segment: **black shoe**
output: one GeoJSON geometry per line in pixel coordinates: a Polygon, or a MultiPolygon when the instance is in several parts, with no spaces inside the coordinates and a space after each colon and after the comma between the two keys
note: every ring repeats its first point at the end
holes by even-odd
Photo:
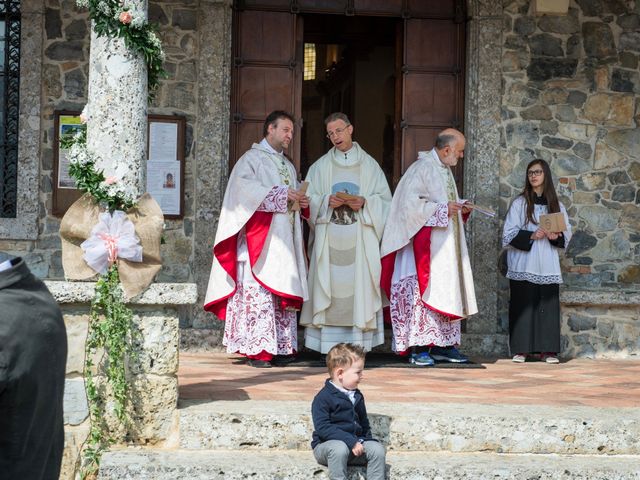
{"type": "Polygon", "coordinates": [[[271,368],[272,366],[271,362],[269,361],[259,360],[253,359],[249,359],[248,362],[249,365],[256,368],[271,368]]]}
{"type": "Polygon", "coordinates": [[[273,358],[272,364],[275,366],[280,367],[284,367],[298,360],[296,355],[278,355],[273,358]]]}

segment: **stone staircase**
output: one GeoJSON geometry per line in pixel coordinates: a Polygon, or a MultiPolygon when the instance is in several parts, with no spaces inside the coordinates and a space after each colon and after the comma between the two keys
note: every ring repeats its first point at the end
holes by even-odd
{"type": "MultiPolygon", "coordinates": [[[[542,406],[461,404],[370,403],[368,408],[374,434],[387,446],[388,478],[393,480],[452,479],[476,480],[531,479],[600,479],[605,480],[640,479],[640,408],[547,407],[542,406]]],[[[309,446],[312,428],[309,402],[245,401],[202,401],[182,402],[179,411],[179,442],[174,449],[129,448],[110,451],[103,458],[99,479],[104,480],[174,480],[237,479],[268,480],[328,479],[327,469],[316,464],[309,446]]],[[[366,479],[364,469],[353,467],[349,479],[366,479]]]]}

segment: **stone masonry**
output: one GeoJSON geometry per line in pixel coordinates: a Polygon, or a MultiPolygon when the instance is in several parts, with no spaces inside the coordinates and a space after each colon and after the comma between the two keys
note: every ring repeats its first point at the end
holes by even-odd
{"type": "MultiPolygon", "coordinates": [[[[627,318],[625,332],[638,330],[637,304],[620,305],[615,298],[617,289],[632,295],[640,290],[640,153],[640,0],[571,0],[567,16],[534,15],[530,0],[469,0],[467,9],[468,17],[467,81],[465,130],[468,140],[464,196],[499,209],[499,219],[473,218],[469,226],[469,242],[478,294],[480,313],[466,325],[465,343],[471,352],[506,354],[508,285],[496,272],[494,259],[499,250],[500,228],[508,203],[522,188],[526,163],[537,156],[550,161],[561,197],[570,214],[575,236],[563,260],[566,282],[564,296],[586,298],[591,291],[608,295],[601,306],[568,304],[564,318],[566,356],[635,354],[637,347],[611,348],[603,343],[608,336],[577,337],[569,325],[569,313],[576,309],[601,308],[598,318],[627,318]]],[[[158,282],[196,282],[200,297],[192,309],[181,314],[183,348],[220,348],[222,323],[200,308],[209,272],[212,245],[228,170],[228,147],[232,22],[231,0],[150,0],[149,20],[158,23],[167,58],[168,78],[164,79],[148,113],[183,115],[187,118],[184,219],[166,221],[163,266],[158,282]]],[[[12,221],[0,220],[0,249],[25,257],[31,269],[41,278],[62,279],[58,218],[52,216],[53,110],[81,110],[86,101],[90,35],[86,12],[77,10],[74,0],[24,0],[24,18],[29,31],[23,40],[23,50],[42,72],[42,76],[23,72],[24,108],[32,116],[21,122],[21,140],[25,140],[24,174],[35,175],[27,160],[39,156],[38,188],[24,189],[24,203],[38,220],[28,222],[29,233],[13,226],[12,221]],[[30,134],[40,131],[40,144],[28,141],[30,134]],[[41,105],[28,93],[41,89],[41,105]],[[40,50],[30,44],[41,39],[40,50]]]]}
{"type": "MultiPolygon", "coordinates": [[[[178,354],[180,313],[196,301],[196,292],[194,284],[153,284],[150,288],[130,302],[135,313],[134,322],[138,340],[135,345],[136,359],[129,364],[129,372],[131,376],[134,424],[128,440],[136,444],[164,445],[174,432],[178,393],[178,354]]],[[[61,476],[61,480],[73,480],[78,453],[89,431],[88,407],[84,385],[83,374],[89,309],[95,284],[86,282],[47,281],[47,285],[56,300],[62,307],[69,344],[64,399],[65,445],[61,476]]]]}
{"type": "MultiPolygon", "coordinates": [[[[503,16],[503,49],[502,54],[503,88],[499,175],[500,179],[500,214],[504,217],[510,201],[524,186],[526,164],[534,158],[542,158],[548,161],[556,178],[558,194],[568,211],[574,235],[562,261],[566,290],[563,301],[575,291],[586,290],[606,294],[600,306],[593,305],[586,296],[583,306],[573,303],[563,310],[563,349],[568,356],[614,355],[616,351],[636,355],[640,350],[635,340],[640,327],[637,303],[621,301],[614,297],[640,291],[640,109],[640,2],[572,0],[567,16],[535,16],[527,0],[506,1],[503,16]],[[599,335],[572,334],[596,329],[597,322],[599,335]]],[[[508,290],[507,281],[502,281],[500,300],[501,324],[506,329],[508,290]]]]}

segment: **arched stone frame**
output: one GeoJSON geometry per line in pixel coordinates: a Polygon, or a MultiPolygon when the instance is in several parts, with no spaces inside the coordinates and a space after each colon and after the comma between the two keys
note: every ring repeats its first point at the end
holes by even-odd
{"type": "Polygon", "coordinates": [[[42,51],[44,23],[43,15],[45,2],[38,0],[22,0],[21,5],[20,81],[19,118],[18,174],[17,213],[16,218],[0,218],[0,239],[23,240],[36,240],[38,235],[39,194],[40,146],[42,51]]]}
{"type": "MultiPolygon", "coordinates": [[[[214,45],[213,50],[200,48],[198,87],[198,116],[196,158],[196,179],[194,242],[194,279],[198,286],[199,300],[192,313],[192,326],[198,328],[213,326],[214,318],[202,311],[201,305],[209,276],[213,243],[228,173],[229,113],[232,23],[231,0],[200,0],[200,45],[214,45]]],[[[501,0],[468,0],[467,67],[465,121],[467,143],[464,179],[465,197],[498,210],[499,188],[499,168],[498,159],[501,92],[502,4],[501,0]]],[[[479,314],[469,321],[463,341],[465,351],[481,354],[504,354],[506,350],[506,336],[498,334],[497,324],[498,278],[495,259],[499,250],[499,235],[500,219],[477,216],[469,225],[468,238],[476,286],[483,285],[477,291],[479,314]]],[[[209,336],[207,343],[221,345],[221,329],[214,329],[218,333],[209,336]]]]}

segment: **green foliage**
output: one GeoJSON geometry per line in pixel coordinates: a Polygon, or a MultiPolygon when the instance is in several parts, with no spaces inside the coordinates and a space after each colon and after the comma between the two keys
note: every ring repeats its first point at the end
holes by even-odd
{"type": "Polygon", "coordinates": [[[122,189],[120,185],[107,185],[103,170],[97,170],[95,164],[96,158],[86,148],[86,124],[75,133],[63,135],[60,140],[61,148],[69,150],[69,174],[76,182],[76,187],[83,192],[91,194],[95,201],[110,212],[117,210],[127,210],[135,206],[135,201],[132,196],[122,189]]]}
{"type": "Polygon", "coordinates": [[[104,376],[109,387],[115,416],[123,425],[128,426],[127,405],[129,401],[129,387],[126,373],[126,360],[133,357],[133,347],[132,328],[133,312],[125,305],[116,263],[97,281],[95,293],[90,312],[89,331],[85,348],[85,365],[84,372],[91,424],[89,436],[84,449],[80,475],[82,480],[94,477],[98,472],[101,454],[113,443],[105,417],[106,385],[97,386],[94,376],[94,367],[97,367],[97,373],[104,376]],[[93,359],[98,351],[102,351],[102,355],[95,366],[93,359]]]}
{"type": "Polygon", "coordinates": [[[88,7],[94,30],[98,36],[116,37],[122,38],[129,49],[142,55],[147,65],[149,101],[153,99],[161,78],[166,78],[167,74],[163,67],[164,55],[161,43],[157,35],[157,26],[144,22],[139,22],[135,19],[128,23],[121,22],[117,16],[122,12],[128,12],[128,9],[122,7],[120,0],[79,0],[77,5],[88,7]]]}

